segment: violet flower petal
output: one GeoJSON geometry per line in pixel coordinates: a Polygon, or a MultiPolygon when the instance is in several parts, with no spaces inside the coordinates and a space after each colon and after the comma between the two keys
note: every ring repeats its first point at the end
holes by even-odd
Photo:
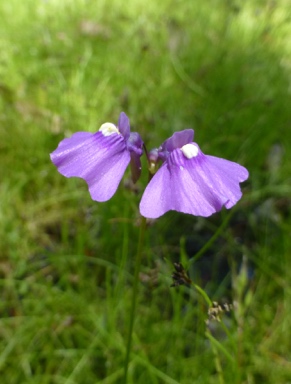
{"type": "Polygon", "coordinates": [[[146,188],[141,200],[140,207],[140,213],[147,218],[158,218],[169,210],[173,210],[198,216],[207,217],[225,207],[230,208],[241,198],[242,194],[238,183],[246,180],[248,176],[248,171],[243,167],[238,164],[222,159],[211,156],[204,155],[199,148],[197,144],[193,143],[198,149],[198,155],[189,159],[186,158],[180,149],[176,149],[170,153],[168,158],[154,176],[146,188]]]}
{"type": "Polygon", "coordinates": [[[193,142],[194,134],[194,133],[193,129],[185,129],[185,130],[177,132],[176,132],[161,145],[161,149],[167,150],[167,151],[171,152],[175,149],[180,148],[185,145],[189,143],[193,142]]]}
{"type": "Polygon", "coordinates": [[[246,168],[234,162],[220,158],[208,155],[202,155],[207,158],[207,162],[203,163],[203,166],[208,173],[209,174],[215,175],[214,179],[216,183],[216,187],[219,191],[222,195],[222,193],[228,197],[228,202],[224,205],[228,209],[235,205],[240,198],[242,197],[242,193],[239,184],[244,181],[248,178],[249,174],[246,168]]]}
{"type": "Polygon", "coordinates": [[[130,132],[130,124],[129,119],[125,113],[123,112],[121,112],[119,117],[118,124],[118,128],[120,132],[126,140],[129,138],[130,132]]]}
{"type": "Polygon", "coordinates": [[[158,156],[160,160],[165,161],[173,150],[180,148],[187,144],[193,142],[194,132],[192,129],[187,129],[179,132],[176,132],[159,147],[158,152],[158,156]]]}
{"type": "Polygon", "coordinates": [[[55,151],[51,155],[51,159],[58,169],[61,174],[67,177],[78,177],[82,178],[87,182],[92,199],[100,202],[109,200],[113,196],[130,161],[130,155],[126,148],[125,140],[122,135],[115,133],[105,137],[100,131],[94,134],[87,132],[78,132],[74,134],[69,138],[63,140],[55,151]]]}

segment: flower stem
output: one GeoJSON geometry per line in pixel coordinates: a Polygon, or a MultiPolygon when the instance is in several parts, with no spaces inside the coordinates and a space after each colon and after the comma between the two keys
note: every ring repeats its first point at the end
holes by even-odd
{"type": "Polygon", "coordinates": [[[130,358],[131,349],[132,343],[132,338],[134,322],[135,317],[136,305],[138,294],[139,273],[141,264],[142,252],[144,241],[146,225],[146,218],[141,216],[141,221],[139,235],[137,253],[135,263],[134,279],[133,286],[133,293],[131,306],[130,311],[129,326],[129,330],[127,344],[125,361],[124,366],[124,373],[123,384],[127,384],[127,376],[130,358]]]}

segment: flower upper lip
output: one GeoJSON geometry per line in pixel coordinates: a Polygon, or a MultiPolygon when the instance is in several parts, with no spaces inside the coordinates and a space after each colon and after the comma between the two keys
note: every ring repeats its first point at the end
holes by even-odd
{"type": "Polygon", "coordinates": [[[165,161],[173,150],[180,148],[181,148],[185,145],[190,143],[193,142],[194,136],[194,130],[190,129],[189,129],[184,130],[179,132],[176,132],[161,145],[158,150],[159,154],[159,159],[163,161],[165,161]]]}

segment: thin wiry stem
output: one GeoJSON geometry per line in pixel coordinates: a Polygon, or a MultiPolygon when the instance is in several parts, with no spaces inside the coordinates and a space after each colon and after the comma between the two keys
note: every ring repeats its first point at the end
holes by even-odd
{"type": "Polygon", "coordinates": [[[124,374],[123,383],[126,384],[127,382],[128,367],[129,367],[131,349],[132,345],[132,338],[134,323],[136,309],[136,305],[138,294],[139,276],[140,268],[141,264],[142,252],[144,241],[146,225],[146,218],[141,217],[141,222],[139,234],[137,254],[136,256],[135,265],[134,279],[133,286],[133,294],[130,312],[129,327],[128,339],[127,344],[125,361],[124,366],[124,374]]]}

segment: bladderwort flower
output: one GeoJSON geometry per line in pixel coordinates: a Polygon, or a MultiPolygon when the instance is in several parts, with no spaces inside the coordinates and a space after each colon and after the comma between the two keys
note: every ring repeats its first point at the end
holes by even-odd
{"type": "Polygon", "coordinates": [[[111,123],[106,123],[101,126],[98,132],[94,133],[86,132],[78,132],[60,142],[57,149],[51,153],[50,157],[60,173],[67,177],[78,177],[84,179],[88,184],[90,195],[93,200],[101,202],[109,200],[114,194],[129,163],[131,163],[132,178],[135,183],[138,179],[141,172],[141,166],[140,157],[143,152],[143,142],[139,134],[135,132],[130,132],[130,125],[129,120],[125,113],[121,112],[117,126],[111,123]]]}
{"type": "Polygon", "coordinates": [[[236,163],[220,158],[203,154],[197,143],[193,142],[194,132],[192,129],[188,129],[175,133],[161,145],[159,149],[155,149],[149,153],[150,171],[155,169],[156,165],[160,159],[164,162],[151,179],[145,190],[140,203],[140,212],[144,217],[153,219],[159,217],[168,211],[173,210],[198,216],[208,217],[214,213],[220,211],[224,206],[228,209],[235,205],[242,195],[239,184],[248,178],[248,171],[242,166],[236,163]]]}

